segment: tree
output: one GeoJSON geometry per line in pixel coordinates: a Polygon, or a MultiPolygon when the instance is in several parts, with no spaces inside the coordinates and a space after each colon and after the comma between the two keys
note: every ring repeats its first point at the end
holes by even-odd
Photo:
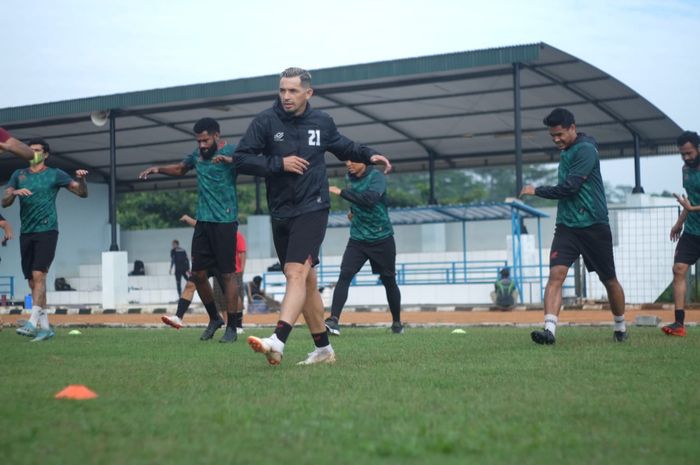
{"type": "MultiPolygon", "coordinates": [[[[121,194],[118,199],[118,221],[124,230],[170,228],[182,226],[178,219],[184,214],[195,215],[197,196],[196,190],[179,190],[175,191],[155,191],[128,193],[121,194]]],[[[502,201],[507,197],[513,197],[515,193],[515,171],[513,166],[483,168],[472,170],[443,170],[435,173],[435,196],[440,204],[460,204],[484,201],[502,201]]],[[[425,172],[417,173],[390,173],[387,177],[387,197],[389,207],[414,207],[428,204],[430,193],[429,175],[425,172]]],[[[239,206],[239,222],[246,223],[248,215],[255,213],[255,184],[239,184],[237,186],[239,206]]],[[[549,184],[556,183],[556,169],[548,165],[525,165],[523,171],[525,181],[537,184],[549,184]]],[[[348,202],[337,196],[331,196],[331,210],[336,211],[349,209],[348,202]]],[[[527,200],[533,206],[554,205],[554,201],[533,197],[527,200]]],[[[343,188],[346,184],[345,178],[331,178],[328,183],[343,188]]],[[[267,210],[265,195],[265,184],[261,184],[261,206],[264,214],[267,210]]]]}

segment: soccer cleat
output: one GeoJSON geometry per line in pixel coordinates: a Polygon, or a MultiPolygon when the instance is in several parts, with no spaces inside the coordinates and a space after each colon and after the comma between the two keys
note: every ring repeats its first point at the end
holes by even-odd
{"type": "Polygon", "coordinates": [[[531,331],[531,338],[535,343],[543,345],[551,345],[555,343],[555,337],[550,330],[544,329],[543,330],[531,331]]]}
{"type": "Polygon", "coordinates": [[[326,328],[329,333],[333,335],[340,336],[340,332],[339,323],[336,319],[331,317],[331,318],[326,319],[324,323],[326,328]]]}
{"type": "Polygon", "coordinates": [[[334,363],[336,360],[334,350],[329,346],[321,348],[316,348],[313,352],[309,353],[306,359],[302,361],[297,363],[297,365],[308,365],[325,363],[328,364],[334,363]]]}
{"type": "Polygon", "coordinates": [[[624,342],[628,340],[628,335],[627,331],[614,331],[613,340],[616,342],[624,342]]]}
{"type": "Polygon", "coordinates": [[[237,340],[238,334],[235,328],[229,327],[227,327],[224,334],[220,340],[218,341],[221,343],[227,343],[236,342],[237,340]]]}
{"type": "Polygon", "coordinates": [[[682,337],[686,336],[686,330],[684,325],[675,321],[674,323],[664,326],[661,328],[664,333],[668,335],[682,337]]]}
{"type": "Polygon", "coordinates": [[[207,327],[200,337],[200,340],[204,341],[212,339],[215,333],[218,329],[224,325],[224,321],[221,319],[217,319],[215,320],[210,320],[210,321],[207,327]]]}
{"type": "Polygon", "coordinates": [[[272,338],[260,338],[253,336],[249,336],[247,341],[252,350],[265,355],[269,364],[272,365],[280,365],[283,355],[283,346],[280,341],[272,338]]]}
{"type": "Polygon", "coordinates": [[[30,342],[38,342],[50,339],[51,338],[56,334],[53,330],[49,328],[50,329],[42,329],[37,332],[36,337],[31,340],[30,342]]]}
{"type": "Polygon", "coordinates": [[[181,319],[177,316],[172,316],[164,315],[161,317],[161,321],[165,324],[179,330],[183,325],[183,323],[181,319]]]}
{"type": "Polygon", "coordinates": [[[236,327],[236,331],[238,335],[244,334],[245,332],[244,328],[242,327],[236,327]]]}
{"type": "Polygon", "coordinates": [[[26,321],[23,326],[20,327],[16,329],[16,333],[23,336],[30,337],[35,337],[37,334],[37,328],[31,322],[27,321],[26,321]]]}
{"type": "Polygon", "coordinates": [[[404,327],[401,322],[393,322],[391,326],[391,332],[394,334],[403,334],[404,332],[404,327]]]}

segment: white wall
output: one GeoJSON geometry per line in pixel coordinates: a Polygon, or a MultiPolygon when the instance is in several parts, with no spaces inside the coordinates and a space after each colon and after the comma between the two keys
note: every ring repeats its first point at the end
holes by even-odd
{"type": "MultiPolygon", "coordinates": [[[[52,291],[55,278],[59,276],[77,276],[80,264],[99,264],[101,252],[109,249],[110,241],[110,228],[108,222],[108,187],[103,184],[88,183],[88,198],[82,199],[63,189],[59,192],[56,203],[59,227],[59,236],[55,259],[49,271],[47,282],[47,288],[52,291]]],[[[12,224],[16,238],[7,243],[7,247],[0,248],[0,255],[3,259],[0,263],[0,276],[15,276],[15,300],[31,292],[22,274],[19,244],[20,225],[19,214],[19,202],[15,202],[12,206],[1,210],[3,216],[12,224]]]]}

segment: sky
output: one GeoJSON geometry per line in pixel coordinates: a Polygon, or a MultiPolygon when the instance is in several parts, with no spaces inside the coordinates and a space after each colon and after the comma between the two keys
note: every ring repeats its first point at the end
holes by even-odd
{"type": "MultiPolygon", "coordinates": [[[[0,108],[133,91],[272,74],[292,65],[312,69],[544,41],[605,71],[638,92],[685,129],[700,131],[700,59],[700,0],[570,0],[566,2],[493,0],[489,1],[448,0],[414,1],[355,0],[351,1],[319,0],[296,1],[262,0],[246,2],[203,0],[113,0],[109,2],[77,0],[3,0],[3,23],[1,30],[4,66],[0,70],[0,108]]],[[[651,157],[642,159],[642,184],[647,192],[681,191],[680,155],[668,157],[651,157]]],[[[626,160],[602,162],[603,178],[614,185],[634,185],[633,161],[626,160]]]]}

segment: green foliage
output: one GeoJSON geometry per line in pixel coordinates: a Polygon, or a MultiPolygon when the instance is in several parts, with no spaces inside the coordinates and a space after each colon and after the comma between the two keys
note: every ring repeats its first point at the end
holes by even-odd
{"type": "MultiPolygon", "coordinates": [[[[440,204],[458,204],[485,201],[503,201],[506,197],[516,197],[515,168],[511,166],[477,168],[472,170],[447,170],[435,172],[435,196],[440,204]]],[[[196,205],[196,191],[157,191],[120,194],[118,202],[118,216],[121,227],[128,230],[135,229],[168,228],[181,226],[178,220],[185,213],[194,216],[196,205]]],[[[399,173],[387,175],[387,194],[389,207],[409,207],[429,204],[430,185],[428,172],[399,173]]],[[[557,183],[557,166],[550,164],[523,165],[524,184],[553,185],[557,183]]],[[[248,215],[255,213],[255,184],[239,184],[237,188],[239,199],[239,221],[245,224],[248,215]]],[[[612,186],[606,183],[606,194],[610,203],[618,203],[623,201],[631,186],[612,186]]],[[[527,204],[537,207],[556,206],[556,201],[532,196],[524,199],[527,204]]],[[[349,203],[338,196],[331,195],[331,211],[349,210],[349,203]]],[[[267,212],[264,182],[260,183],[262,213],[267,212]]],[[[346,184],[345,178],[331,178],[328,183],[343,188],[346,184]]],[[[662,196],[671,195],[665,191],[662,196]]]]}
{"type": "MultiPolygon", "coordinates": [[[[695,303],[700,302],[700,292],[699,277],[693,274],[691,274],[687,281],[688,293],[686,296],[686,302],[691,303],[695,303]]],[[[674,303],[673,290],[673,283],[672,280],[655,301],[655,303],[674,303]]]]}
{"type": "MultiPolygon", "coordinates": [[[[184,226],[178,219],[185,213],[195,218],[197,199],[197,190],[177,190],[173,191],[154,191],[127,193],[121,194],[118,198],[117,211],[118,221],[123,229],[130,230],[174,228],[184,226]]],[[[246,223],[248,215],[255,214],[255,184],[239,184],[237,188],[239,203],[239,223],[246,223]]],[[[264,181],[261,185],[261,211],[267,212],[264,181]]]]}
{"type": "Polygon", "coordinates": [[[178,191],[154,191],[129,193],[120,195],[118,201],[117,217],[121,227],[127,230],[172,228],[182,226],[178,219],[184,214],[194,215],[197,198],[196,191],[176,190],[178,191]]]}
{"type": "MultiPolygon", "coordinates": [[[[68,336],[68,328],[59,328],[53,341],[31,344],[10,330],[0,331],[3,377],[0,386],[0,451],[6,464],[122,464],[277,463],[326,465],[399,464],[650,464],[696,463],[700,453],[697,413],[700,409],[698,357],[700,330],[689,326],[687,338],[667,338],[656,328],[632,328],[629,344],[613,344],[611,328],[560,327],[556,346],[540,347],[530,341],[528,328],[466,328],[466,334],[452,335],[449,328],[409,328],[398,338],[382,328],[348,328],[332,342],[339,357],[335,366],[295,366],[314,347],[305,327],[297,327],[288,341],[282,366],[270,367],[242,341],[233,344],[201,343],[198,329],[169,330],[84,328],[82,336],[68,336]],[[55,400],[53,395],[70,384],[85,384],[100,396],[90,401],[55,400]]],[[[270,329],[252,329],[249,334],[269,336],[270,329]]]]}

